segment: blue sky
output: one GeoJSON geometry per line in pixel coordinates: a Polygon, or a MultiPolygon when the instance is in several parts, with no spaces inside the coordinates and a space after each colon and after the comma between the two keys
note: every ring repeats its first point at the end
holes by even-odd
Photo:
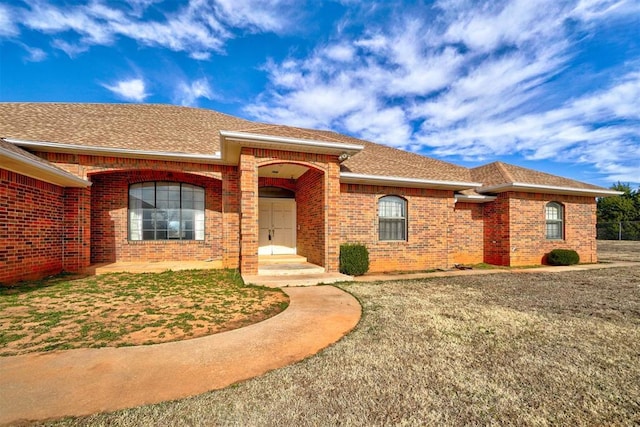
{"type": "Polygon", "coordinates": [[[177,1],[136,0],[71,2],[33,0],[0,2],[0,101],[123,102],[163,103],[203,107],[254,120],[332,130],[468,166],[499,160],[605,186],[619,181],[640,184],[640,0],[392,1],[215,0],[177,1]]]}

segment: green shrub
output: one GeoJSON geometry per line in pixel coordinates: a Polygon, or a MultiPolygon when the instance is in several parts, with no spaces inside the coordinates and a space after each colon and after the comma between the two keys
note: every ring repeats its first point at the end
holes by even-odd
{"type": "Polygon", "coordinates": [[[362,275],[368,271],[369,267],[369,256],[367,248],[361,244],[344,244],[340,246],[340,266],[339,268],[341,273],[356,276],[362,275]]]}
{"type": "Polygon", "coordinates": [[[579,257],[578,253],[574,250],[566,249],[554,249],[548,254],[547,258],[548,264],[556,266],[562,266],[578,264],[579,262],[579,257]]]}

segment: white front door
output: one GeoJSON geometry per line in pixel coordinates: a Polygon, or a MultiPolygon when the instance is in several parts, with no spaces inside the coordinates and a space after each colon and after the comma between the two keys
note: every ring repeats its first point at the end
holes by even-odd
{"type": "Polygon", "coordinates": [[[279,199],[259,198],[259,255],[296,254],[296,203],[294,199],[279,199]]]}

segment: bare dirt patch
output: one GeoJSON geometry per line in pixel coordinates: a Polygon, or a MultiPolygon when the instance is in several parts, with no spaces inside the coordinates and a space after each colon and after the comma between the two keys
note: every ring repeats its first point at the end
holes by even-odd
{"type": "Polygon", "coordinates": [[[0,288],[0,356],[84,347],[123,346],[158,343],[208,335],[240,327],[263,320],[280,312],[288,305],[288,296],[279,290],[244,285],[236,272],[225,270],[194,270],[153,274],[134,274],[122,273],[82,278],[57,277],[46,281],[26,283],[13,288],[0,288]]]}
{"type": "Polygon", "coordinates": [[[598,259],[601,261],[627,261],[640,262],[640,241],[625,241],[597,240],[597,247],[598,259]]]}
{"type": "Polygon", "coordinates": [[[178,401],[59,422],[63,425],[129,426],[134,425],[198,425],[305,426],[328,425],[638,425],[640,420],[640,267],[555,273],[500,274],[370,283],[353,282],[342,286],[357,297],[363,306],[363,317],[355,331],[315,357],[226,389],[178,401]]]}

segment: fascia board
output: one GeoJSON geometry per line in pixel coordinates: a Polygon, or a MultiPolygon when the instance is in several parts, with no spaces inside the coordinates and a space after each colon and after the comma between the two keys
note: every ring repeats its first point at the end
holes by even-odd
{"type": "Polygon", "coordinates": [[[556,194],[575,195],[585,196],[602,197],[619,195],[624,194],[619,191],[604,189],[587,189],[570,187],[554,186],[513,182],[513,183],[502,184],[498,185],[479,188],[475,190],[480,193],[500,193],[510,191],[517,191],[556,194]]]}
{"type": "Polygon", "coordinates": [[[437,180],[432,180],[391,176],[383,176],[362,174],[358,174],[350,172],[340,172],[340,178],[341,182],[346,183],[373,185],[380,185],[404,187],[425,188],[437,189],[458,190],[469,189],[482,186],[482,183],[470,182],[451,181],[437,180]]]}
{"type": "Polygon", "coordinates": [[[211,155],[202,154],[180,153],[166,152],[146,150],[135,150],[105,147],[88,146],[82,145],[50,142],[46,141],[32,141],[10,138],[3,138],[5,141],[10,142],[18,146],[27,147],[36,151],[42,151],[62,153],[67,153],[134,158],[147,158],[160,160],[179,161],[189,161],[199,163],[221,163],[222,159],[219,153],[211,155]]]}
{"type": "Polygon", "coordinates": [[[2,160],[2,168],[9,170],[13,172],[46,182],[64,187],[68,187],[85,188],[91,186],[91,182],[75,176],[67,172],[45,163],[39,162],[11,151],[0,148],[0,160],[2,160]]]}

